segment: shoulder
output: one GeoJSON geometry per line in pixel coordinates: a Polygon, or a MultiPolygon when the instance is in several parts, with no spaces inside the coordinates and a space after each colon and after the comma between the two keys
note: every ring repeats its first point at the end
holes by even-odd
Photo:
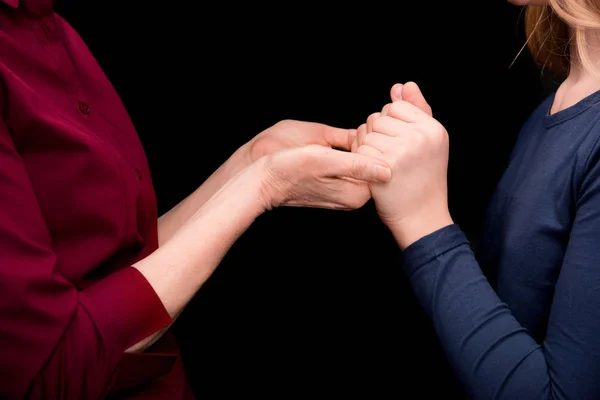
{"type": "Polygon", "coordinates": [[[511,161],[526,145],[528,143],[537,135],[535,135],[542,127],[545,115],[546,116],[554,98],[554,93],[543,100],[534,110],[526,120],[520,129],[509,158],[511,161]]]}
{"type": "Polygon", "coordinates": [[[531,130],[535,126],[542,122],[549,112],[554,100],[556,92],[554,92],[548,96],[540,102],[530,115],[522,127],[521,132],[531,130]]]}
{"type": "Polygon", "coordinates": [[[594,107],[598,109],[593,117],[585,124],[579,125],[573,124],[572,129],[578,129],[582,130],[583,137],[578,145],[576,162],[574,174],[574,181],[578,199],[580,199],[592,189],[595,193],[600,187],[600,104],[594,107]]]}
{"type": "Polygon", "coordinates": [[[587,123],[572,124],[572,129],[578,129],[582,130],[583,137],[579,145],[578,154],[579,164],[579,168],[583,173],[587,173],[597,165],[600,160],[600,102],[592,107],[587,123]]]}

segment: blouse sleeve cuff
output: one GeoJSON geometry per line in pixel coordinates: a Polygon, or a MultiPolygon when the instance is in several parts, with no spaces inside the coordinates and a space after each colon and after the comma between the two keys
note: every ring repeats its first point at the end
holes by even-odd
{"type": "Polygon", "coordinates": [[[436,258],[461,245],[469,244],[468,240],[464,233],[457,224],[452,224],[436,231],[420,239],[412,244],[403,251],[400,256],[401,265],[409,277],[413,275],[418,269],[426,265],[436,258]]]}
{"type": "Polygon", "coordinates": [[[156,293],[146,279],[136,268],[127,267],[112,274],[80,292],[80,302],[96,325],[104,339],[117,346],[119,350],[124,351],[136,343],[170,324],[172,320],[156,293]]]}

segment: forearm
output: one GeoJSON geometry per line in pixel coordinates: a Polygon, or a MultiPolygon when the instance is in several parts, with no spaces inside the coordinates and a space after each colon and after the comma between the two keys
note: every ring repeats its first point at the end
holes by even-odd
{"type": "Polygon", "coordinates": [[[158,227],[159,245],[162,246],[185,224],[187,220],[199,210],[206,201],[207,201],[216,193],[233,177],[245,168],[251,164],[251,158],[246,144],[241,147],[224,163],[195,191],[158,219],[158,227]]]}
{"type": "Polygon", "coordinates": [[[450,225],[415,242],[402,253],[402,265],[411,280],[416,295],[424,309],[431,319],[450,362],[473,399],[509,399],[513,398],[554,399],[547,361],[543,349],[516,320],[507,306],[500,300],[482,272],[464,235],[456,225],[450,225]]]}
{"type": "MultiPolygon", "coordinates": [[[[152,254],[134,265],[144,276],[153,288],[171,317],[175,319],[202,285],[211,275],[231,246],[238,238],[264,210],[261,189],[260,164],[254,164],[239,173],[214,194],[197,212],[193,213],[185,224],[172,236],[170,240],[152,254]]],[[[133,346],[129,351],[142,351],[157,339],[158,333],[133,346]]]]}
{"type": "Polygon", "coordinates": [[[123,352],[143,352],[164,332],[215,269],[232,244],[264,209],[261,190],[262,176],[258,163],[245,169],[233,178],[216,193],[160,248],[131,267],[121,269],[80,291],[56,272],[55,256],[49,251],[39,251],[41,247],[14,256],[9,252],[14,249],[9,244],[0,249],[11,263],[0,271],[4,291],[8,290],[3,305],[3,315],[27,315],[2,326],[1,335],[13,338],[4,357],[0,357],[0,367],[9,373],[10,383],[0,388],[0,394],[21,398],[27,393],[36,398],[78,397],[98,398],[110,388],[115,369],[123,360],[123,352]],[[35,292],[25,292],[24,287],[37,288],[35,292]]]}

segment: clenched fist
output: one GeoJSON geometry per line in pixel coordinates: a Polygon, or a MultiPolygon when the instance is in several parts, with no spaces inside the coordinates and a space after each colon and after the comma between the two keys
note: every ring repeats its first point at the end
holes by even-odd
{"type": "MultiPolygon", "coordinates": [[[[452,223],[448,209],[447,194],[447,176],[449,141],[446,129],[426,111],[411,102],[403,100],[397,100],[384,107],[380,114],[358,129],[361,142],[355,152],[384,160],[392,169],[392,178],[388,183],[370,183],[371,193],[382,221],[387,225],[403,249],[422,237],[452,223]]],[[[421,104],[427,104],[423,98],[421,104]]]]}

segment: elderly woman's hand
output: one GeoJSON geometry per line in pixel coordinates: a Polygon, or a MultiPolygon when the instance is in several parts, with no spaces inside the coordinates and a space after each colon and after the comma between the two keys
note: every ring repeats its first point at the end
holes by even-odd
{"type": "Polygon", "coordinates": [[[309,145],[317,145],[340,149],[349,150],[356,133],[355,129],[346,129],[338,128],[319,123],[293,120],[283,120],[263,131],[254,137],[247,145],[250,161],[253,162],[264,156],[270,155],[282,150],[301,147],[309,145]]]}
{"type": "Polygon", "coordinates": [[[266,209],[281,206],[294,206],[349,210],[360,208],[371,198],[368,183],[380,183],[387,182],[391,177],[391,170],[388,164],[380,159],[366,155],[336,150],[326,146],[316,145],[310,145],[277,152],[268,156],[264,156],[256,162],[260,168],[262,179],[262,191],[264,204],[266,209]]]}

